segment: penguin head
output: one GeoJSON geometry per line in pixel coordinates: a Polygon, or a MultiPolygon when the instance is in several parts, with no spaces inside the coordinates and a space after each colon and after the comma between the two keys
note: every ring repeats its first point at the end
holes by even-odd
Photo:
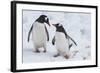
{"type": "Polygon", "coordinates": [[[50,27],[49,18],[45,15],[40,15],[40,16],[36,21],[41,23],[45,23],[49,25],[50,27]]]}
{"type": "Polygon", "coordinates": [[[51,24],[57,28],[61,27],[62,25],[59,23],[55,24],[51,24]]]}
{"type": "Polygon", "coordinates": [[[51,24],[56,27],[56,31],[63,32],[64,29],[63,26],[59,23],[55,24],[51,24]]]}

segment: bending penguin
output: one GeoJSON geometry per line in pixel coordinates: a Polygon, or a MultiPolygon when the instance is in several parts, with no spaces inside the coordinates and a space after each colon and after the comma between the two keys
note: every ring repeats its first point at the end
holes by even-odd
{"type": "Polygon", "coordinates": [[[40,53],[39,48],[43,47],[44,49],[43,53],[44,52],[46,52],[46,41],[49,41],[49,35],[48,31],[46,27],[47,24],[50,26],[49,20],[47,16],[45,15],[39,15],[41,16],[37,19],[36,20],[32,25],[29,31],[28,36],[28,42],[29,42],[31,31],[32,33],[32,38],[35,50],[35,52],[39,53],[39,51],[40,53]]]}
{"type": "Polygon", "coordinates": [[[73,41],[76,46],[77,46],[76,42],[65,32],[65,30],[61,24],[57,23],[58,24],[53,24],[56,28],[56,33],[52,41],[53,46],[55,43],[56,47],[56,48],[58,52],[54,57],[56,57],[60,55],[61,55],[67,59],[70,57],[70,52],[69,54],[70,48],[71,48],[73,44],[70,44],[69,40],[73,41]]]}

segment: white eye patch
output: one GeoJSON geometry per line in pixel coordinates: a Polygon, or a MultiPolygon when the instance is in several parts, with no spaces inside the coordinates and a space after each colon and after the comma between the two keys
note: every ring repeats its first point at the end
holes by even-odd
{"type": "Polygon", "coordinates": [[[49,18],[45,17],[45,21],[47,21],[47,19],[49,18]]]}

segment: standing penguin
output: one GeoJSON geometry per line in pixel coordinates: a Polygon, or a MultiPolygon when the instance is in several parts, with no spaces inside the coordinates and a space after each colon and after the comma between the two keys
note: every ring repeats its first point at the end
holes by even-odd
{"type": "Polygon", "coordinates": [[[39,15],[41,16],[37,19],[36,20],[32,25],[30,30],[28,34],[28,43],[29,41],[29,40],[31,32],[32,32],[32,38],[35,50],[35,52],[39,52],[37,53],[41,52],[39,50],[39,48],[43,47],[44,49],[43,53],[44,52],[46,52],[46,40],[49,41],[49,34],[47,30],[46,25],[47,24],[50,26],[49,20],[47,16],[45,15],[39,15]]]}
{"type": "Polygon", "coordinates": [[[52,41],[53,46],[55,43],[56,47],[56,48],[58,52],[54,57],[56,57],[60,55],[64,56],[67,60],[69,57],[69,53],[70,49],[73,44],[71,44],[70,45],[69,40],[72,40],[73,41],[75,45],[77,45],[75,41],[68,35],[67,34],[65,31],[65,30],[61,24],[57,23],[58,24],[53,24],[56,28],[56,32],[55,36],[52,41]]]}

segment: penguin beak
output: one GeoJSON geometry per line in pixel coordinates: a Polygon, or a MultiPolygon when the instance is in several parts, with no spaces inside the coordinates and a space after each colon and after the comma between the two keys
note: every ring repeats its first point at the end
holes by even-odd
{"type": "Polygon", "coordinates": [[[46,23],[50,26],[49,20],[48,17],[46,23]]]}
{"type": "Polygon", "coordinates": [[[55,26],[55,24],[51,24],[54,26],[55,26]]]}

